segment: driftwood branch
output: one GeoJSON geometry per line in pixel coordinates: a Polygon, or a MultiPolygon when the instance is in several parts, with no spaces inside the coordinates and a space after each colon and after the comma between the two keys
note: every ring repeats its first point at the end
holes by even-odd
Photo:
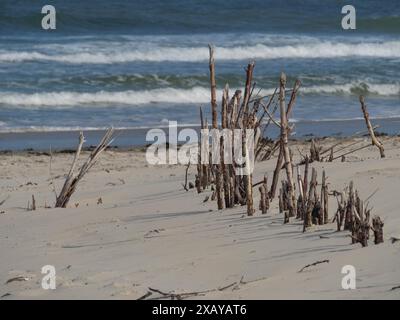
{"type": "Polygon", "coordinates": [[[369,118],[369,113],[368,113],[364,98],[363,96],[360,96],[360,99],[361,107],[367,127],[370,136],[372,141],[372,145],[374,145],[379,149],[381,158],[385,158],[384,147],[382,143],[375,135],[375,133],[372,125],[369,118]]]}
{"type": "Polygon", "coordinates": [[[10,196],[8,195],[6,198],[1,201],[0,202],[0,206],[1,206],[8,200],[10,196]]]}
{"type": "Polygon", "coordinates": [[[56,199],[56,203],[55,207],[59,207],[64,208],[66,207],[72,195],[75,191],[78,183],[91,168],[96,162],[100,154],[112,143],[114,130],[113,128],[109,128],[102,139],[96,148],[92,151],[90,155],[86,161],[80,169],[78,174],[75,174],[75,170],[79,156],[81,152],[84,141],[85,143],[84,137],[82,132],[80,132],[79,141],[76,153],[72,164],[62,189],[60,193],[56,199]]]}
{"type": "Polygon", "coordinates": [[[296,207],[295,184],[293,176],[293,170],[291,158],[289,149],[288,144],[289,129],[288,124],[288,120],[287,116],[290,114],[292,106],[290,104],[286,112],[285,98],[286,74],[282,73],[280,80],[280,85],[279,98],[280,102],[281,124],[281,143],[284,161],[286,170],[288,185],[288,191],[289,217],[295,217],[296,207]]]}
{"type": "Polygon", "coordinates": [[[297,272],[300,273],[307,268],[309,268],[309,267],[324,263],[329,263],[330,261],[326,259],[327,260],[317,261],[311,264],[309,264],[305,266],[297,272]]]}
{"type": "Polygon", "coordinates": [[[360,147],[359,147],[355,149],[351,150],[347,152],[337,156],[333,158],[331,159],[333,160],[337,160],[335,159],[341,158],[345,156],[353,153],[364,149],[370,147],[370,145],[365,145],[360,147]]]}
{"type": "MultiPolygon", "coordinates": [[[[215,68],[214,51],[214,47],[211,45],[209,45],[209,62],[210,80],[211,100],[212,122],[212,129],[218,129],[217,109],[216,92],[215,68]]],[[[220,165],[215,165],[216,192],[218,208],[219,210],[223,209],[222,186],[222,178],[220,169],[220,165]]]]}
{"type": "Polygon", "coordinates": [[[244,285],[267,279],[267,277],[263,277],[248,281],[244,281],[244,274],[240,280],[231,283],[223,286],[211,289],[199,291],[185,292],[180,293],[168,292],[163,291],[159,289],[149,287],[148,292],[137,299],[138,300],[144,300],[149,297],[153,295],[153,293],[158,293],[162,297],[155,297],[152,299],[161,299],[182,300],[182,299],[194,296],[204,295],[207,293],[224,291],[231,288],[234,290],[238,290],[240,285],[244,285]]]}
{"type": "Polygon", "coordinates": [[[245,184],[247,211],[248,216],[252,216],[254,213],[253,200],[252,179],[252,175],[250,171],[250,163],[248,145],[247,146],[246,129],[253,126],[250,123],[249,101],[251,94],[251,88],[254,66],[254,62],[250,62],[246,70],[246,78],[245,93],[243,101],[242,108],[244,110],[243,119],[243,127],[244,131],[242,137],[242,155],[245,160],[246,171],[244,177],[243,177],[245,184]]]}
{"type": "Polygon", "coordinates": [[[52,170],[52,164],[53,156],[51,147],[50,146],[49,155],[50,153],[49,166],[49,171],[50,179],[54,195],[55,195],[55,198],[57,198],[57,193],[53,177],[52,170]]]}
{"type": "MultiPolygon", "coordinates": [[[[301,84],[298,79],[295,83],[287,109],[283,112],[285,102],[285,98],[286,74],[282,73],[280,81],[279,101],[279,105],[281,114],[281,124],[280,122],[281,129],[281,138],[275,143],[274,149],[279,147],[279,155],[278,155],[276,167],[274,171],[273,178],[269,195],[272,200],[275,196],[280,172],[284,163],[285,156],[285,152],[284,145],[282,141],[287,140],[291,130],[288,125],[288,119],[294,106],[296,99],[297,93],[301,84]],[[287,121],[284,123],[282,123],[282,119],[287,121]]],[[[287,163],[285,160],[285,167],[287,163]]],[[[291,161],[288,162],[291,163],[291,161]]]]}
{"type": "Polygon", "coordinates": [[[188,172],[190,165],[190,159],[186,167],[185,172],[185,183],[183,185],[183,189],[184,187],[185,191],[189,191],[188,184],[188,172]]]}

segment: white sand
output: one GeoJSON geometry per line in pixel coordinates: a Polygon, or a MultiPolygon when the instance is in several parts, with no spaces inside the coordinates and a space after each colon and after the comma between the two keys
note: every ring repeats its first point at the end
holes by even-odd
{"type": "MultiPolygon", "coordinates": [[[[23,154],[0,155],[0,201],[11,196],[0,208],[4,213],[0,214],[0,295],[4,299],[113,299],[136,299],[146,293],[149,287],[180,293],[216,289],[243,280],[242,284],[204,294],[196,298],[249,299],[347,299],[400,298],[400,289],[390,290],[400,284],[400,241],[392,244],[390,238],[400,236],[400,138],[385,139],[387,159],[379,159],[379,152],[373,147],[350,155],[346,162],[314,163],[313,167],[326,169],[331,189],[342,190],[351,179],[364,199],[379,188],[370,201],[374,208],[372,214],[380,215],[385,223],[384,229],[385,243],[374,246],[372,234],[367,249],[358,244],[352,246],[348,231],[336,232],[336,224],[321,225],[302,234],[302,223],[293,219],[288,225],[284,225],[275,200],[268,215],[262,217],[258,209],[255,217],[246,217],[244,206],[218,212],[215,202],[202,202],[209,192],[198,195],[194,189],[186,193],[181,185],[184,179],[184,166],[149,167],[145,164],[144,155],[138,152],[106,152],[99,162],[80,184],[67,209],[45,209],[45,204],[53,206],[55,200],[49,172],[49,157],[23,154]],[[57,290],[45,290],[41,288],[41,268],[45,265],[55,265],[57,274],[57,290]],[[357,290],[343,290],[341,268],[349,263],[357,270],[357,290]],[[27,204],[34,193],[38,208],[34,211],[26,211],[27,204]],[[331,261],[297,272],[305,265],[325,258],[331,261]],[[17,276],[27,277],[28,281],[14,281],[6,284],[7,280],[17,276]],[[96,204],[101,196],[103,204],[96,204]]],[[[63,182],[63,175],[68,171],[73,155],[59,154],[52,157],[52,172],[59,191],[63,182]]],[[[271,177],[276,159],[257,164],[254,181],[259,181],[265,172],[271,177]]],[[[330,198],[330,218],[336,210],[336,199],[330,198]]],[[[195,168],[191,167],[190,177],[193,181],[195,168]]],[[[255,201],[258,207],[258,189],[255,201]]]]}

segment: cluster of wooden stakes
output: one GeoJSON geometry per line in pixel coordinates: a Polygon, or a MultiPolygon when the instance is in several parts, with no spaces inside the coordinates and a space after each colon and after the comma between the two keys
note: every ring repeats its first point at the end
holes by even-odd
{"type": "MultiPolygon", "coordinates": [[[[292,152],[289,147],[289,139],[294,127],[289,125],[289,120],[301,83],[297,79],[292,90],[286,90],[286,76],[282,72],[278,86],[271,96],[261,96],[255,92],[256,84],[253,80],[254,61],[246,67],[246,78],[244,94],[238,89],[230,99],[228,84],[223,91],[221,108],[221,128],[230,130],[241,129],[244,137],[250,128],[255,135],[254,140],[255,159],[259,161],[270,160],[277,151],[278,153],[276,164],[270,188],[268,188],[267,176],[261,181],[254,183],[252,174],[236,175],[237,164],[225,164],[223,154],[234,150],[224,150],[223,136],[220,142],[220,164],[203,164],[200,158],[197,165],[197,171],[194,186],[199,194],[210,188],[213,192],[210,200],[216,200],[218,209],[229,208],[239,205],[247,207],[247,215],[251,216],[255,214],[253,189],[258,186],[260,194],[259,209],[263,215],[268,213],[271,201],[275,198],[281,171],[285,170],[287,178],[282,180],[279,192],[279,210],[284,216],[284,223],[288,223],[290,218],[303,220],[303,233],[312,225],[329,224],[329,196],[336,196],[338,207],[332,222],[337,222],[337,230],[350,230],[352,242],[367,246],[370,230],[374,232],[375,244],[383,242],[383,223],[378,216],[373,217],[370,223],[371,209],[360,198],[358,192],[354,189],[353,182],[349,183],[348,192],[329,191],[325,171],[322,172],[322,180],[319,193],[316,168],[311,169],[311,180],[309,180],[309,165],[315,161],[333,161],[340,158],[344,161],[346,155],[371,146],[371,142],[344,152],[344,150],[364,141],[356,141],[344,146],[339,142],[323,150],[316,140],[311,140],[310,155],[303,156],[303,160],[294,165],[292,152]],[[266,130],[272,124],[280,128],[280,134],[276,141],[266,138],[266,130]],[[275,120],[274,115],[279,108],[280,121],[275,120]],[[290,93],[290,99],[286,105],[286,93],[290,93]],[[301,174],[300,166],[304,165],[304,175],[301,174]],[[295,176],[295,167],[297,171],[297,180],[295,176]]],[[[80,133],[78,145],[73,162],[60,193],[54,192],[56,196],[56,207],[66,208],[79,182],[96,162],[100,155],[114,140],[114,129],[110,128],[77,172],[75,171],[84,141],[84,135],[80,133]]],[[[215,73],[214,48],[209,46],[210,56],[209,60],[211,96],[212,129],[219,129],[215,73]]],[[[385,157],[383,144],[376,136],[368,114],[364,98],[360,96],[361,107],[372,144],[378,148],[381,158],[385,157]]],[[[242,155],[245,160],[244,166],[249,166],[249,148],[246,137],[242,138],[242,155]]],[[[201,128],[208,130],[209,126],[200,107],[201,128]]],[[[28,203],[28,210],[36,210],[36,201],[32,195],[32,204],[28,203]]],[[[186,186],[189,164],[186,170],[185,189],[188,190],[186,186]]],[[[200,143],[199,159],[202,152],[200,143]]]]}
{"type": "MultiPolygon", "coordinates": [[[[337,230],[350,230],[353,243],[360,243],[366,247],[371,229],[374,233],[376,244],[383,242],[383,223],[379,217],[374,217],[370,224],[370,208],[362,202],[351,181],[347,192],[329,191],[326,173],[322,171],[322,181],[318,185],[316,168],[311,168],[311,179],[309,180],[310,163],[317,161],[333,161],[337,159],[344,161],[346,155],[371,146],[371,143],[353,148],[364,141],[353,142],[345,146],[340,142],[323,150],[316,140],[311,140],[310,154],[304,156],[300,162],[295,165],[289,143],[289,138],[293,129],[288,120],[294,107],[301,83],[296,79],[292,90],[286,90],[286,75],[282,73],[279,81],[279,85],[271,96],[261,96],[255,93],[256,84],[253,80],[254,61],[246,67],[246,79],[243,98],[241,90],[236,90],[231,98],[229,94],[229,85],[224,86],[220,111],[222,129],[242,129],[243,133],[250,129],[254,130],[254,139],[255,157],[258,162],[271,159],[274,154],[278,152],[277,160],[270,187],[266,174],[261,182],[253,183],[253,175],[236,175],[235,164],[225,164],[223,154],[232,150],[224,150],[223,136],[220,142],[221,155],[219,164],[203,164],[199,158],[194,186],[199,194],[207,189],[212,191],[211,200],[216,200],[218,209],[231,208],[237,205],[246,206],[248,216],[255,215],[254,190],[257,186],[260,194],[259,210],[263,214],[267,214],[272,200],[276,197],[280,173],[283,169],[287,175],[281,181],[279,192],[279,210],[284,216],[284,223],[288,223],[291,217],[303,221],[303,232],[314,225],[321,225],[337,221],[337,230]],[[280,134],[276,141],[266,138],[266,130],[272,124],[280,128],[280,134]],[[329,196],[337,197],[338,207],[333,219],[329,218],[329,196]],[[279,109],[280,121],[274,119],[274,114],[279,109]],[[285,99],[288,92],[290,96],[287,105],[285,99]],[[300,166],[304,166],[304,176],[301,172],[300,166]]],[[[216,89],[214,51],[213,47],[209,45],[209,68],[210,72],[212,129],[218,129],[218,109],[216,89]]],[[[362,95],[360,99],[361,107],[372,144],[378,148],[382,158],[385,157],[383,144],[376,136],[362,95]]],[[[201,129],[209,129],[209,125],[200,107],[201,129]]],[[[249,152],[246,139],[242,139],[242,152],[245,159],[249,152]]],[[[199,143],[199,157],[201,157],[203,146],[199,143]]],[[[208,195],[204,201],[210,200],[208,195]]],[[[361,132],[354,135],[366,134],[361,132]]]]}

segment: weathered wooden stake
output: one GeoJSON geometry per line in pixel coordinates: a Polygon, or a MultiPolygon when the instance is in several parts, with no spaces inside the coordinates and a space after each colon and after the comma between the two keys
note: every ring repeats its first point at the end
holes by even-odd
{"type": "Polygon", "coordinates": [[[294,188],[295,190],[295,185],[293,177],[292,165],[291,160],[290,153],[288,145],[288,139],[289,129],[286,111],[285,100],[286,75],[283,72],[281,75],[280,81],[279,102],[280,100],[281,126],[281,142],[285,164],[287,176],[288,184],[288,194],[289,216],[293,218],[296,214],[296,198],[294,188]]]}
{"type": "Polygon", "coordinates": [[[252,184],[252,174],[250,171],[250,167],[249,152],[247,142],[247,129],[249,125],[249,101],[251,93],[251,86],[253,74],[254,66],[254,62],[250,62],[246,70],[246,78],[245,93],[243,101],[242,108],[240,108],[244,110],[243,119],[243,124],[242,147],[242,155],[245,160],[246,171],[243,178],[244,180],[246,193],[247,213],[251,217],[254,213],[253,197],[252,184]]]}
{"type": "Polygon", "coordinates": [[[351,230],[352,228],[354,218],[354,209],[355,211],[354,204],[354,189],[353,181],[351,181],[349,185],[349,191],[347,205],[345,217],[344,226],[344,230],[351,230]]]}
{"type": "Polygon", "coordinates": [[[306,202],[307,200],[308,185],[308,181],[309,163],[309,159],[308,155],[306,155],[305,160],[304,178],[303,181],[303,201],[306,202]]]}
{"type": "Polygon", "coordinates": [[[372,220],[373,229],[374,235],[374,243],[377,244],[382,243],[384,242],[383,233],[383,228],[384,224],[381,220],[379,216],[375,216],[372,220]]]}
{"type": "MultiPolygon", "coordinates": [[[[281,169],[284,162],[284,151],[282,143],[282,138],[277,143],[279,148],[279,152],[275,169],[273,175],[273,179],[270,190],[269,195],[270,198],[273,199],[275,198],[276,190],[278,182],[281,169]]],[[[287,109],[286,110],[286,119],[288,119],[295,104],[298,90],[299,90],[301,83],[299,80],[296,80],[287,109]]],[[[287,124],[287,135],[289,134],[290,129],[287,124]]],[[[282,104],[281,99],[280,101],[280,108],[282,104]]],[[[286,82],[286,75],[285,77],[285,84],[286,82]]],[[[283,99],[283,105],[285,104],[283,99]]],[[[282,110],[281,112],[281,118],[282,116],[282,110]]],[[[282,132],[282,124],[281,127],[282,132]]],[[[279,98],[280,99],[280,95],[279,98]]]]}
{"type": "Polygon", "coordinates": [[[279,152],[275,169],[273,174],[273,178],[271,186],[270,194],[269,195],[271,199],[274,199],[275,198],[276,190],[279,178],[280,172],[282,168],[283,160],[283,156],[282,145],[279,141],[279,152]]]}
{"type": "Polygon", "coordinates": [[[334,150],[333,146],[330,150],[330,155],[328,161],[331,162],[333,161],[334,157],[334,150]]]}
{"type": "Polygon", "coordinates": [[[322,177],[321,194],[321,200],[322,216],[323,214],[322,220],[322,224],[327,224],[329,219],[329,214],[328,210],[329,206],[329,196],[328,189],[326,181],[326,174],[324,169],[323,171],[322,177]]]}
{"type": "Polygon", "coordinates": [[[34,196],[32,193],[32,201],[31,210],[34,210],[32,211],[36,210],[36,201],[34,196]]]}
{"type": "MultiPolygon", "coordinates": [[[[230,184],[231,180],[229,174],[229,164],[225,164],[225,153],[230,154],[232,151],[232,147],[230,147],[225,150],[225,144],[224,137],[221,137],[221,146],[220,144],[221,150],[221,169],[223,177],[223,184],[224,184],[223,188],[224,192],[225,208],[231,208],[231,198],[230,193],[231,189],[230,184]]],[[[226,83],[223,93],[222,103],[221,116],[221,122],[223,130],[228,129],[228,114],[229,91],[229,87],[226,83]]],[[[232,144],[228,141],[227,145],[229,146],[232,144]]]]}
{"type": "MultiPolygon", "coordinates": [[[[209,44],[209,66],[210,74],[211,96],[211,100],[212,122],[212,129],[218,129],[217,109],[216,94],[215,68],[214,52],[214,48],[209,44]]],[[[215,181],[216,189],[217,205],[219,210],[223,209],[222,187],[222,183],[220,165],[216,163],[215,168],[215,181]]]]}
{"type": "Polygon", "coordinates": [[[370,136],[372,141],[372,145],[374,145],[379,149],[381,158],[385,158],[384,147],[381,141],[379,141],[375,135],[375,133],[372,125],[370,121],[369,116],[365,102],[364,98],[361,94],[360,99],[360,101],[362,110],[367,127],[370,136]]]}
{"type": "MultiPolygon", "coordinates": [[[[196,179],[198,179],[198,183],[197,185],[195,181],[195,184],[198,192],[199,194],[202,190],[203,172],[202,157],[201,159],[202,151],[202,143],[201,138],[198,145],[199,149],[198,156],[197,170],[197,174],[196,179]]],[[[201,107],[199,108],[200,114],[200,119],[201,123],[200,128],[200,132],[201,134],[203,127],[204,129],[204,122],[202,109],[201,107]]]]}
{"type": "Polygon", "coordinates": [[[337,223],[337,231],[341,231],[345,217],[346,213],[346,208],[347,206],[345,202],[343,193],[340,193],[340,199],[341,200],[337,199],[338,208],[335,217],[335,219],[337,223]]]}
{"type": "Polygon", "coordinates": [[[284,212],[283,197],[283,191],[281,188],[279,191],[279,212],[282,213],[284,212]]]}
{"type": "Polygon", "coordinates": [[[303,232],[305,232],[307,228],[312,226],[312,214],[316,203],[315,192],[317,185],[317,172],[315,168],[312,168],[312,176],[310,184],[308,199],[307,204],[307,211],[305,216],[303,228],[303,232]]]}
{"type": "Polygon", "coordinates": [[[262,184],[259,188],[260,194],[260,209],[262,213],[263,214],[267,214],[266,201],[266,191],[264,186],[262,184]]]}
{"type": "Polygon", "coordinates": [[[200,180],[198,175],[196,175],[195,178],[195,186],[198,193],[201,193],[202,189],[201,191],[201,185],[200,180]]]}

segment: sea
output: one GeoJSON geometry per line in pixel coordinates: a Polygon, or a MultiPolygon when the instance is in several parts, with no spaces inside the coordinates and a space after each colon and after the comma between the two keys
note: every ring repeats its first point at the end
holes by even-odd
{"type": "MultiPolygon", "coordinates": [[[[359,94],[365,95],[371,118],[380,125],[379,131],[400,135],[400,0],[319,1],[311,0],[248,0],[215,1],[207,0],[95,0],[48,0],[44,1],[0,0],[0,150],[61,148],[74,146],[77,139],[76,130],[100,133],[111,125],[128,133],[116,145],[143,145],[146,129],[167,126],[170,121],[177,121],[180,127],[199,125],[199,106],[210,116],[210,97],[208,59],[208,43],[215,46],[217,92],[219,100],[226,82],[232,91],[244,88],[245,68],[249,61],[255,61],[254,80],[261,95],[271,94],[277,86],[281,71],[287,73],[289,89],[297,78],[302,84],[297,102],[292,115],[296,128],[294,137],[330,135],[349,135],[364,128],[359,101],[359,94]],[[52,4],[56,10],[56,30],[43,30],[42,25],[42,6],[52,4]],[[342,7],[349,4],[353,5],[356,13],[356,29],[343,30],[342,25],[342,7]]],[[[98,137],[92,133],[93,139],[93,144],[98,137]]]]}

